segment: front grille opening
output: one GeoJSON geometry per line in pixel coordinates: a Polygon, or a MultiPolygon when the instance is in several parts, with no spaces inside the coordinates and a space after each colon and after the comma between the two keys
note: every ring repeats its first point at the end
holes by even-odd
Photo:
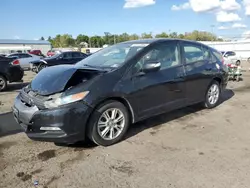
{"type": "Polygon", "coordinates": [[[20,95],[21,102],[28,107],[32,107],[35,106],[39,109],[45,109],[45,107],[44,103],[48,98],[49,97],[44,97],[43,95],[43,97],[38,95],[34,95],[34,93],[30,91],[27,93],[24,91],[22,91],[20,95]]]}
{"type": "Polygon", "coordinates": [[[31,107],[34,106],[22,100],[21,101],[24,105],[28,107],[31,107]]]}

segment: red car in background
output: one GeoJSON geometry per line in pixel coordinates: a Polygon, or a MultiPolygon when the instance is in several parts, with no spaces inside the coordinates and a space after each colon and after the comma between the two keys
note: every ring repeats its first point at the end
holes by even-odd
{"type": "Polygon", "coordinates": [[[29,52],[29,53],[35,55],[45,57],[42,53],[41,50],[32,50],[30,51],[29,52]]]}
{"type": "Polygon", "coordinates": [[[49,50],[47,53],[47,56],[54,56],[56,53],[57,52],[53,50],[49,50]]]}

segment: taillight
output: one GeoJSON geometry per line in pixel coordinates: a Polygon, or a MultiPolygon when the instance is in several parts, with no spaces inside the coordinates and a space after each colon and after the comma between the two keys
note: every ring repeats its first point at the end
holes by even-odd
{"type": "Polygon", "coordinates": [[[15,60],[10,64],[15,65],[20,65],[20,64],[19,60],[15,60]]]}

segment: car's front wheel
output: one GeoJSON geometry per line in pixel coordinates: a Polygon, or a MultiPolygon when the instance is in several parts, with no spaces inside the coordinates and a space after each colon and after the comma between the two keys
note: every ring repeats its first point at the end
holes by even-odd
{"type": "Polygon", "coordinates": [[[116,101],[108,101],[99,106],[92,115],[89,122],[88,136],[92,141],[98,145],[107,146],[114,144],[120,141],[126,133],[129,126],[129,116],[127,108],[121,103],[116,101]]]}
{"type": "Polygon", "coordinates": [[[40,64],[38,68],[38,72],[39,72],[43,69],[47,67],[47,65],[43,63],[41,64],[40,64]]]}
{"type": "Polygon", "coordinates": [[[7,80],[5,79],[6,78],[0,75],[0,92],[6,89],[7,87],[7,80]]]}
{"type": "Polygon", "coordinates": [[[207,108],[212,108],[216,107],[219,103],[219,101],[221,96],[221,92],[220,85],[217,81],[213,81],[208,88],[206,93],[205,98],[204,106],[207,108]]]}

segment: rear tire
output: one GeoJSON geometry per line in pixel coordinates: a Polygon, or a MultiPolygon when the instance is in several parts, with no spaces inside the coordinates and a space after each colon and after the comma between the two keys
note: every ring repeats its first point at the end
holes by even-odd
{"type": "Polygon", "coordinates": [[[5,90],[7,87],[7,82],[6,78],[0,75],[0,92],[5,90]]]}
{"type": "Polygon", "coordinates": [[[123,137],[127,131],[129,126],[130,121],[129,120],[129,116],[127,108],[121,103],[116,101],[107,101],[99,106],[94,112],[91,116],[90,119],[88,126],[88,135],[89,139],[95,143],[95,144],[103,146],[109,146],[119,142],[123,137]]]}
{"type": "Polygon", "coordinates": [[[236,78],[236,81],[239,82],[240,81],[240,77],[239,74],[236,78]]]}
{"type": "Polygon", "coordinates": [[[240,60],[237,60],[236,63],[237,67],[238,66],[241,64],[240,60]]]}
{"type": "Polygon", "coordinates": [[[210,109],[216,107],[219,103],[220,102],[221,92],[220,85],[217,81],[213,81],[209,86],[206,93],[205,98],[204,107],[210,109]]]}

